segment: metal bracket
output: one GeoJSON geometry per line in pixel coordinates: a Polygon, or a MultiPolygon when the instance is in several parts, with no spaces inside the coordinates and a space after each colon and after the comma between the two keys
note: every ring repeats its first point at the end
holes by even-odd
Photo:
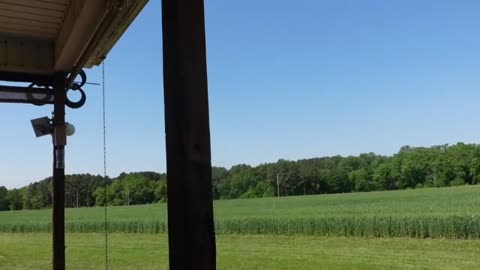
{"type": "Polygon", "coordinates": [[[52,89],[47,87],[43,88],[34,87],[31,85],[33,87],[27,87],[5,86],[0,86],[0,102],[7,103],[22,103],[38,105],[53,104],[54,100],[54,95],[52,89]]]}
{"type": "MultiPolygon", "coordinates": [[[[53,87],[45,84],[33,83],[26,87],[10,86],[0,85],[0,103],[20,103],[31,104],[35,105],[40,106],[48,104],[54,104],[54,94],[53,87]]],[[[80,75],[81,81],[73,84],[71,89],[67,89],[67,91],[79,91],[81,95],[81,99],[75,102],[66,98],[65,105],[72,109],[76,109],[81,107],[85,104],[86,100],[86,95],[81,87],[86,84],[86,74],[82,69],[79,75],[80,75]]]]}

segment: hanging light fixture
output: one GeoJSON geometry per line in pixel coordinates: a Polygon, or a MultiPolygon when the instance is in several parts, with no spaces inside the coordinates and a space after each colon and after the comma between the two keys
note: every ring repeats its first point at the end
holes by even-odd
{"type": "Polygon", "coordinates": [[[52,128],[51,119],[47,117],[41,117],[43,118],[39,118],[31,120],[32,127],[35,133],[36,137],[39,137],[44,136],[50,134],[52,134],[52,128]]]}
{"type": "MultiPolygon", "coordinates": [[[[51,119],[47,117],[43,117],[31,120],[32,127],[35,133],[36,137],[41,137],[46,135],[53,134],[53,132],[52,119],[51,119]]],[[[75,132],[75,126],[67,122],[66,123],[66,135],[68,136],[72,136],[75,132]]]]}

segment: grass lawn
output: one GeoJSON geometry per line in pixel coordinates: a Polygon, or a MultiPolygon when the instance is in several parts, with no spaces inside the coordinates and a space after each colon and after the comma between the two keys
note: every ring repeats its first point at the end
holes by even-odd
{"type": "MultiPolygon", "coordinates": [[[[301,236],[223,235],[218,237],[218,269],[236,269],[240,270],[265,269],[350,269],[354,270],[363,269],[477,269],[480,264],[480,241],[471,240],[391,238],[352,238],[301,236]]],[[[110,239],[110,257],[112,270],[168,269],[167,237],[163,234],[150,235],[144,234],[111,234],[110,239]]],[[[46,233],[30,234],[15,234],[1,233],[0,238],[0,269],[30,270],[50,270],[51,254],[51,235],[46,233]]],[[[69,270],[96,270],[104,269],[103,234],[67,234],[67,266],[69,270]]]]}

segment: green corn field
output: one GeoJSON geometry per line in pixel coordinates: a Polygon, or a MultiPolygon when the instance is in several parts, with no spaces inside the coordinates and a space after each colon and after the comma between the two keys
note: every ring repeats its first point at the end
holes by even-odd
{"type": "MultiPolygon", "coordinates": [[[[250,234],[295,235],[376,237],[450,238],[463,239],[480,239],[480,186],[465,186],[463,187],[439,188],[378,192],[270,198],[215,201],[216,230],[217,234],[250,234]]],[[[122,207],[109,207],[108,231],[112,232],[127,233],[141,233],[162,234],[167,232],[167,212],[165,204],[122,207]]],[[[0,213],[0,232],[24,233],[51,232],[51,210],[33,210],[31,211],[5,212],[0,213]]],[[[68,232],[83,233],[102,232],[104,227],[103,218],[103,208],[82,208],[78,209],[67,209],[67,217],[66,228],[68,232]]]]}

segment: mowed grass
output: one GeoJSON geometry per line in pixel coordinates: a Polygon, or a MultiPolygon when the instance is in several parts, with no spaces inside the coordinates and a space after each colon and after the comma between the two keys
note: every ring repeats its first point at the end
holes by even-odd
{"type": "MultiPolygon", "coordinates": [[[[227,200],[215,202],[216,229],[218,234],[255,234],[337,236],[388,237],[445,238],[480,239],[480,186],[464,186],[462,187],[436,188],[396,191],[303,196],[274,198],[227,200]]],[[[167,229],[167,213],[165,204],[121,207],[109,207],[109,228],[110,232],[131,233],[165,233],[167,229]]],[[[0,232],[51,232],[51,210],[0,212],[0,232]]],[[[83,208],[81,209],[67,209],[67,231],[88,233],[101,232],[103,228],[103,208],[83,208]]]]}
{"type": "MultiPolygon", "coordinates": [[[[359,238],[299,236],[247,235],[222,235],[217,238],[218,257],[218,269],[247,270],[257,269],[272,270],[289,270],[294,269],[313,270],[321,269],[352,270],[399,269],[450,269],[477,269],[480,264],[480,241],[470,240],[397,238],[359,238]]],[[[167,237],[163,234],[152,235],[142,234],[117,234],[110,234],[110,269],[121,270],[168,269],[167,237]]],[[[51,269],[51,235],[46,233],[28,234],[0,233],[0,269],[31,270],[29,269],[44,270],[51,269]]],[[[103,234],[67,234],[67,268],[71,270],[104,270],[103,234]]]]}

